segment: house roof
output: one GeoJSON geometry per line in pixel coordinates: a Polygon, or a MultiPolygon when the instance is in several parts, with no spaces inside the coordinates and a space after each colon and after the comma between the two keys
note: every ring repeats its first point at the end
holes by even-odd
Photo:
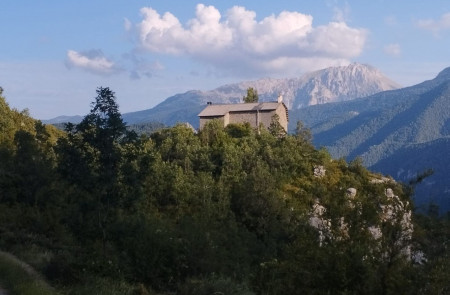
{"type": "Polygon", "coordinates": [[[200,117],[218,117],[223,116],[227,113],[232,112],[240,112],[263,111],[269,111],[276,110],[280,105],[284,105],[287,113],[287,109],[284,103],[272,102],[262,102],[260,103],[249,103],[227,104],[214,104],[208,105],[197,115],[200,117]]]}

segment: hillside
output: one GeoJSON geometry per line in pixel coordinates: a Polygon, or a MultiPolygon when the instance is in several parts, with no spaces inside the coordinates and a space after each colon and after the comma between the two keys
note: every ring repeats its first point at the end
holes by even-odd
{"type": "Polygon", "coordinates": [[[57,128],[51,125],[43,125],[40,121],[30,117],[27,111],[20,111],[10,108],[6,100],[2,95],[3,90],[0,86],[0,150],[3,148],[9,148],[15,143],[13,142],[21,139],[17,136],[20,134],[29,133],[33,135],[40,134],[53,143],[56,142],[57,138],[62,134],[57,128]]]}
{"type": "MultiPolygon", "coordinates": [[[[21,121],[6,121],[0,125],[0,131],[15,130],[12,142],[7,136],[0,139],[0,247],[32,267],[49,284],[62,294],[190,294],[433,294],[435,290],[448,290],[449,273],[445,271],[450,262],[449,248],[443,243],[450,235],[448,222],[414,214],[408,189],[392,179],[369,171],[358,161],[333,160],[326,151],[314,149],[306,133],[281,136],[262,129],[260,133],[245,124],[223,127],[214,120],[198,132],[182,124],[156,131],[149,137],[140,137],[126,129],[115,101],[115,94],[108,88],[99,88],[91,110],[79,124],[69,126],[66,133],[53,142],[40,127],[36,132],[20,129],[21,121]]],[[[3,262],[2,275],[19,279],[22,274],[3,262]]],[[[0,104],[0,112],[16,114],[6,104],[0,104]]],[[[12,292],[14,287],[0,279],[1,286],[12,292]]]]}
{"type": "Polygon", "coordinates": [[[442,212],[450,211],[450,197],[449,193],[450,187],[450,179],[448,170],[450,166],[450,138],[447,137],[420,144],[413,144],[405,146],[392,155],[380,161],[371,167],[372,170],[377,171],[391,175],[400,181],[407,182],[415,177],[417,173],[422,173],[429,168],[433,170],[433,174],[425,179],[416,189],[416,195],[419,196],[419,205],[423,211],[427,207],[422,205],[431,202],[440,206],[442,212]]]}
{"type": "Polygon", "coordinates": [[[292,121],[300,119],[313,131],[315,146],[326,146],[335,158],[344,157],[350,160],[360,156],[366,165],[384,173],[388,173],[401,180],[406,181],[416,173],[430,168],[435,169],[435,174],[427,180],[433,182],[433,186],[422,184],[417,188],[417,198],[420,203],[430,200],[439,200],[439,205],[446,210],[450,209],[450,178],[446,171],[442,169],[443,165],[450,157],[450,150],[445,148],[450,134],[449,130],[450,122],[450,69],[445,69],[434,79],[411,87],[378,93],[366,98],[357,99],[353,101],[314,106],[289,112],[292,121]],[[391,163],[395,163],[396,167],[394,172],[391,163]],[[410,171],[404,175],[399,171],[410,171]]]}

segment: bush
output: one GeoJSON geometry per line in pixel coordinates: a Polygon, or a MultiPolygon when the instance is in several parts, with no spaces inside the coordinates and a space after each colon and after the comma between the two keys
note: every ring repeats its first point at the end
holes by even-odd
{"type": "Polygon", "coordinates": [[[180,287],[179,294],[186,295],[207,295],[216,294],[220,295],[224,294],[229,295],[254,295],[255,293],[251,291],[245,283],[241,283],[229,278],[225,277],[218,276],[214,274],[210,276],[202,279],[189,279],[180,287]]]}

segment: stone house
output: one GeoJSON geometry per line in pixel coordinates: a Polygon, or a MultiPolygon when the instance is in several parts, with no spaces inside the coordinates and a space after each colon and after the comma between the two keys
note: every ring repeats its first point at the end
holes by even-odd
{"type": "Polygon", "coordinates": [[[198,115],[200,119],[200,130],[209,121],[215,119],[222,121],[224,127],[229,124],[244,123],[248,122],[253,128],[257,128],[261,124],[267,128],[269,127],[274,115],[278,115],[280,124],[285,130],[287,133],[288,123],[288,110],[281,97],[279,97],[277,102],[240,103],[236,104],[213,104],[209,103],[198,115]]]}

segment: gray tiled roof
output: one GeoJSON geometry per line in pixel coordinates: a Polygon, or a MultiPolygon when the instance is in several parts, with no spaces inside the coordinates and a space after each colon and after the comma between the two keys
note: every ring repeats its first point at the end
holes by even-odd
{"type": "Polygon", "coordinates": [[[211,117],[224,116],[227,112],[258,111],[256,110],[263,111],[267,111],[276,110],[281,103],[275,102],[262,102],[260,103],[250,103],[228,104],[214,104],[208,105],[197,115],[200,117],[211,117]]]}

